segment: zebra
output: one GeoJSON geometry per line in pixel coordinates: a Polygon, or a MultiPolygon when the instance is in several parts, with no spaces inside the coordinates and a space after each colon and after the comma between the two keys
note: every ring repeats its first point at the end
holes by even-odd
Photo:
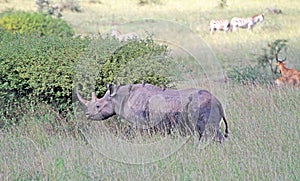
{"type": "Polygon", "coordinates": [[[235,17],[231,19],[230,24],[232,28],[233,33],[234,32],[237,31],[238,28],[242,28],[246,29],[247,28],[248,30],[252,30],[253,27],[259,22],[263,22],[264,20],[264,13],[260,14],[258,14],[253,16],[249,18],[241,18],[235,17]]]}
{"type": "Polygon", "coordinates": [[[230,21],[228,20],[211,20],[210,23],[210,32],[211,34],[215,32],[217,30],[223,30],[225,33],[229,31],[230,29],[230,21]]]}

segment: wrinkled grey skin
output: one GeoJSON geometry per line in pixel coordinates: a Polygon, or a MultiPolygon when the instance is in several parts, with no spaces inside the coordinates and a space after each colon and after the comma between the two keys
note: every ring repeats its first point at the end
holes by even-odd
{"type": "Polygon", "coordinates": [[[86,115],[88,119],[97,120],[104,120],[114,115],[118,115],[120,116],[129,122],[143,129],[155,127],[169,131],[174,127],[179,126],[184,129],[181,133],[189,132],[193,134],[198,133],[200,139],[206,129],[213,132],[218,141],[222,142],[225,139],[219,129],[221,119],[223,119],[226,127],[225,132],[225,137],[228,137],[228,126],[221,103],[209,92],[205,90],[189,89],[180,90],[170,89],[162,89],[153,85],[142,83],[144,84],[139,84],[119,86],[107,86],[108,89],[105,95],[100,99],[96,97],[95,93],[92,93],[92,100],[88,101],[82,98],[77,89],[77,96],[80,102],[84,104],[86,108],[86,115]]]}

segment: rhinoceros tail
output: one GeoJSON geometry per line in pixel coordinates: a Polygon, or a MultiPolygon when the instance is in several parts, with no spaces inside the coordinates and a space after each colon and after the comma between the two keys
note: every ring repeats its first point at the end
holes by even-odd
{"type": "Polygon", "coordinates": [[[225,125],[225,135],[223,136],[228,137],[228,133],[229,134],[227,121],[224,115],[223,118],[225,125]]]}
{"type": "Polygon", "coordinates": [[[224,110],[220,102],[217,100],[217,102],[219,109],[220,113],[225,124],[225,135],[223,135],[227,138],[229,133],[228,128],[227,119],[226,121],[224,110]]]}

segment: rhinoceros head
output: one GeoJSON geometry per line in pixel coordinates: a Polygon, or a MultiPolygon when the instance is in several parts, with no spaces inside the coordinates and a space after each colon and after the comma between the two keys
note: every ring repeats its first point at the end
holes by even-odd
{"type": "Polygon", "coordinates": [[[84,106],[85,104],[86,109],[85,113],[87,118],[89,119],[96,120],[104,120],[116,114],[114,110],[113,105],[111,98],[110,91],[109,89],[101,99],[97,98],[95,93],[93,91],[92,96],[92,100],[90,101],[86,100],[83,98],[81,96],[78,91],[78,89],[76,89],[76,93],[79,100],[84,106]]]}

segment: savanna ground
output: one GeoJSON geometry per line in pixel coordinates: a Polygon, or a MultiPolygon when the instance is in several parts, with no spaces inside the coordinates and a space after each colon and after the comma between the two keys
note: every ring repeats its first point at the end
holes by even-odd
{"type": "MultiPolygon", "coordinates": [[[[217,64],[222,75],[202,86],[212,91],[223,103],[230,130],[229,138],[221,145],[214,143],[202,148],[196,147],[191,139],[175,150],[165,143],[159,150],[164,153],[150,154],[150,158],[144,157],[144,164],[136,163],[134,159],[140,156],[138,151],[132,149],[132,154],[127,155],[132,161],[119,154],[129,153],[123,148],[112,143],[104,146],[113,148],[105,150],[97,150],[103,146],[96,138],[104,135],[95,131],[82,131],[90,140],[78,139],[79,135],[48,135],[40,121],[54,119],[55,115],[49,110],[41,108],[32,112],[40,112],[39,116],[24,115],[25,123],[4,132],[0,132],[0,180],[150,180],[300,180],[300,149],[299,145],[300,95],[299,88],[285,87],[281,88],[271,85],[241,85],[223,81],[227,71],[236,66],[240,67],[256,63],[256,55],[262,53],[262,48],[266,47],[268,43],[278,39],[288,39],[288,45],[287,58],[289,67],[300,69],[300,31],[299,27],[300,1],[286,0],[282,1],[260,0],[247,1],[237,0],[227,1],[228,6],[223,9],[218,7],[218,1],[196,1],[162,0],[157,4],[138,5],[138,1],[133,0],[107,1],[102,0],[100,4],[93,4],[86,1],[79,1],[83,12],[79,13],[68,11],[63,12],[63,17],[75,30],[79,34],[106,33],[114,26],[126,24],[144,19],[166,20],[177,23],[191,30],[207,44],[207,49],[215,55],[214,62],[197,62],[201,65],[206,63],[217,64]],[[242,30],[236,33],[229,33],[217,32],[213,35],[209,35],[208,24],[211,19],[225,18],[229,19],[234,16],[250,16],[264,11],[268,7],[280,8],[284,12],[278,15],[266,13],[264,22],[255,26],[253,33],[242,30]],[[114,150],[112,159],[107,150],[114,150]],[[154,156],[162,155],[159,160],[154,156]]],[[[12,0],[8,2],[1,2],[0,10],[11,8],[32,11],[37,10],[33,0],[12,0]]],[[[92,122],[88,128],[99,127],[102,123],[92,122]]],[[[144,30],[135,30],[135,23],[131,23],[130,30],[142,32],[144,30]]],[[[198,42],[189,41],[190,47],[197,46],[198,42]]],[[[141,142],[149,137],[138,137],[136,142],[141,142]]],[[[60,128],[64,129],[63,122],[60,128]]]]}

